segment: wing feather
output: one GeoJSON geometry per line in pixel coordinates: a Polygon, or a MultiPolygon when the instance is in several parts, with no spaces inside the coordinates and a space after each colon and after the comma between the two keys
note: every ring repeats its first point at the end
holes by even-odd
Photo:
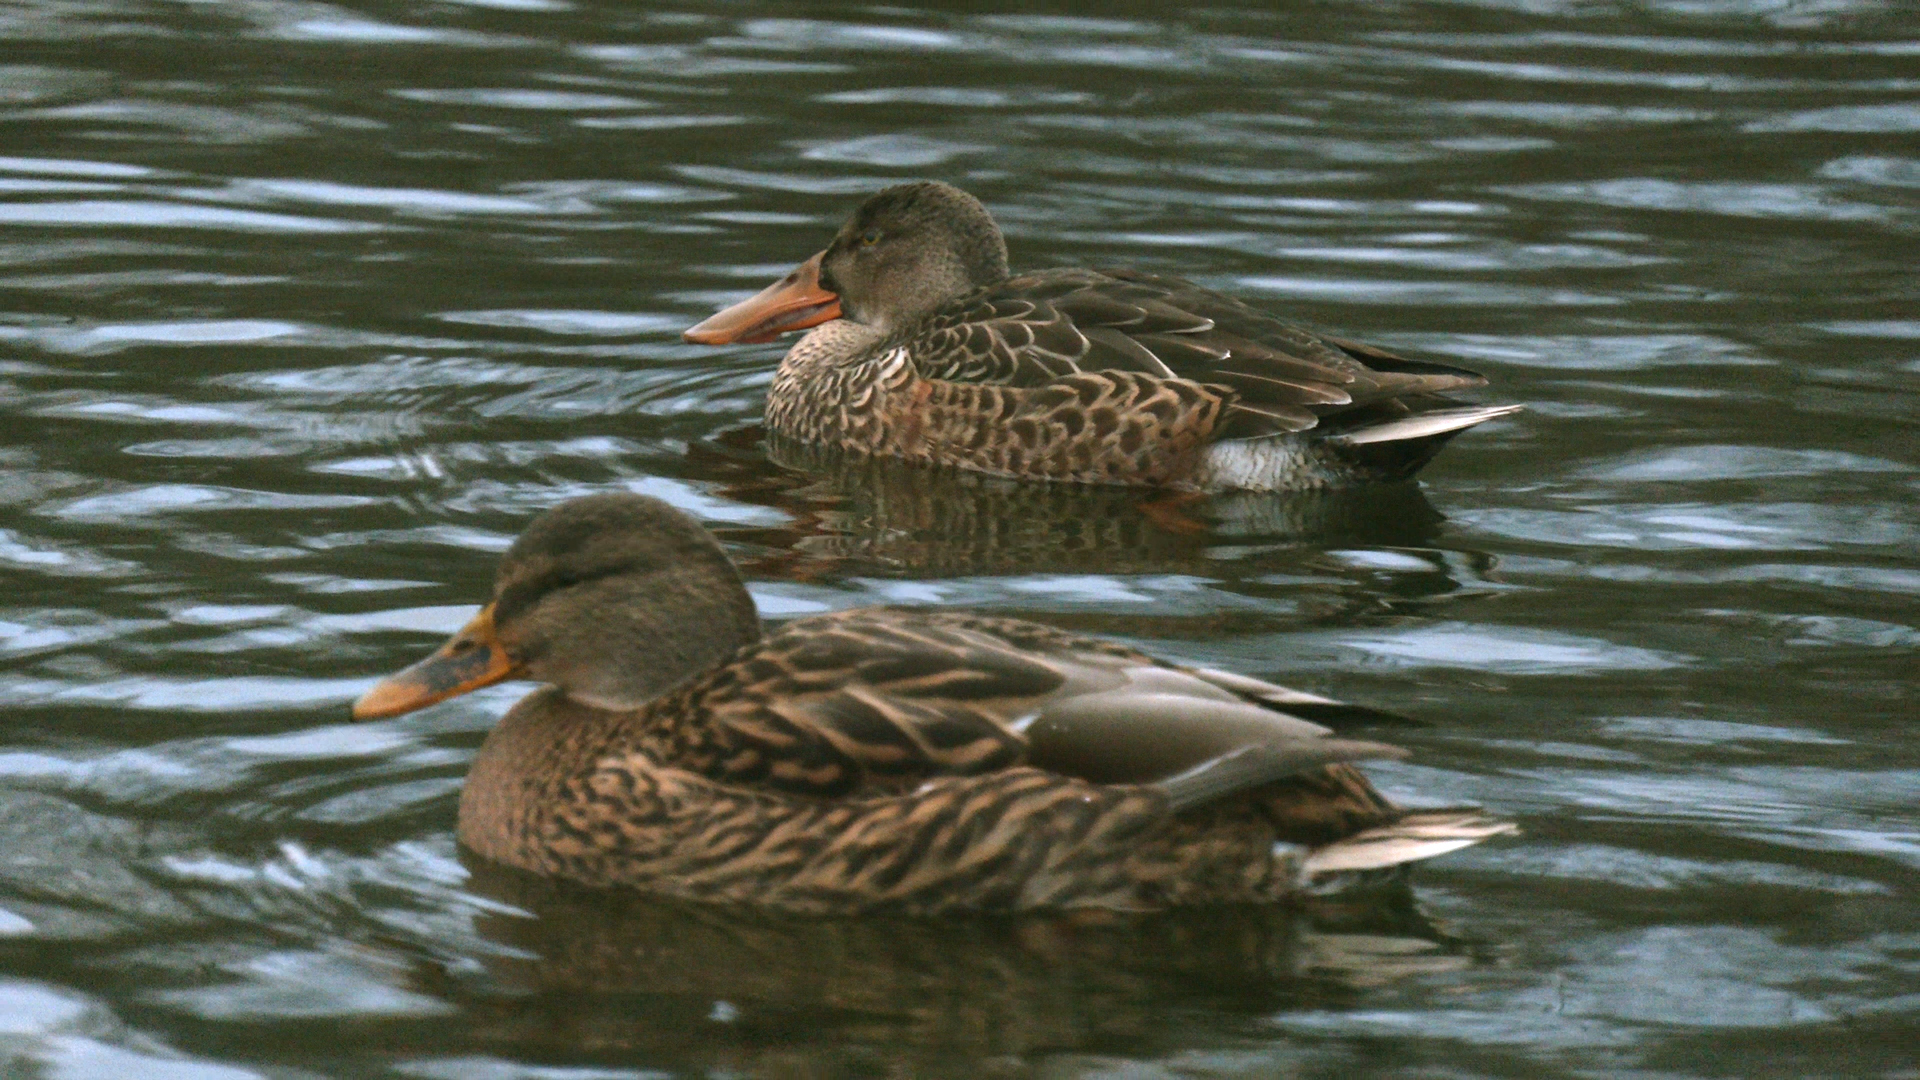
{"type": "MultiPolygon", "coordinates": [[[[1123,372],[1230,388],[1233,394],[1216,437],[1239,438],[1308,430],[1349,410],[1374,410],[1351,422],[1377,424],[1385,416],[1377,407],[1405,401],[1396,414],[1422,411],[1445,400],[1428,401],[1433,395],[1485,383],[1478,374],[1448,365],[1406,359],[1379,347],[1319,333],[1270,317],[1241,302],[1181,279],[1130,271],[1054,270],[1018,277],[968,297],[918,323],[889,347],[906,346],[924,378],[1032,389],[1078,373],[1123,372]]],[[[1342,419],[1333,430],[1351,426],[1342,419]]]]}
{"type": "Polygon", "coordinates": [[[1256,744],[1308,762],[1329,730],[1294,713],[1337,708],[1338,703],[1245,677],[1167,665],[1121,645],[1078,636],[1037,624],[961,614],[868,609],[800,620],[780,629],[715,673],[667,698],[661,714],[682,718],[682,727],[641,748],[656,760],[733,785],[821,797],[902,792],[939,776],[978,775],[1027,764],[1100,783],[1162,781],[1256,744]]]}

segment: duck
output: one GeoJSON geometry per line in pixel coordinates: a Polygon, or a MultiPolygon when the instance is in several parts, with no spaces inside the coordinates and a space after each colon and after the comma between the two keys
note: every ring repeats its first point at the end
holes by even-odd
{"type": "Polygon", "coordinates": [[[1020,479],[1163,488],[1190,492],[1303,490],[1406,480],[1462,430],[1518,411],[1522,405],[1462,405],[1445,394],[1487,382],[1474,371],[1400,355],[1272,318],[1231,297],[1176,277],[1127,270],[1062,268],[1012,275],[1002,232],[981,201],[949,183],[925,181],[887,187],[867,199],[820,251],[773,285],[683,331],[696,344],[762,343],[792,331],[808,331],[786,352],[769,389],[764,420],[770,439],[1020,479]]]}
{"type": "Polygon", "coordinates": [[[1206,904],[1277,903],[1346,878],[1365,877],[1513,831],[1514,826],[1474,806],[1411,811],[1388,802],[1353,763],[1407,756],[1392,745],[1338,736],[1326,723],[1377,720],[1392,715],[1228,672],[1161,661],[1127,645],[1016,619],[957,611],[854,608],[763,627],[742,577],[717,540],[692,518],[658,499],[613,491],[572,499],[537,515],[499,561],[489,603],[435,653],[372,686],[350,709],[355,720],[388,719],[514,677],[546,684],[513,706],[489,733],[470,766],[459,800],[457,840],[479,858],[538,875],[692,901],[754,905],[810,913],[1076,910],[1143,911],[1206,904]]]}

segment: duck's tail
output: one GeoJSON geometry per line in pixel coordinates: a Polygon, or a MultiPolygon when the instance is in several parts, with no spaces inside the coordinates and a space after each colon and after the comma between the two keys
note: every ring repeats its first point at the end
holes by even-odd
{"type": "Polygon", "coordinates": [[[1388,481],[1408,478],[1429,462],[1448,441],[1466,429],[1524,409],[1522,404],[1440,408],[1362,426],[1325,438],[1330,452],[1374,480],[1388,481]]]}
{"type": "Polygon", "coordinates": [[[1328,443],[1352,447],[1390,443],[1407,443],[1433,439],[1438,436],[1450,436],[1475,425],[1522,410],[1524,405],[1508,404],[1492,406],[1471,406],[1431,410],[1361,427],[1327,438],[1328,443]]]}
{"type": "Polygon", "coordinates": [[[1379,870],[1423,860],[1466,847],[1495,836],[1519,833],[1518,826],[1475,807],[1457,807],[1412,811],[1391,824],[1375,827],[1308,851],[1301,862],[1301,872],[1309,881],[1330,874],[1379,870]]]}
{"type": "Polygon", "coordinates": [[[1209,445],[1191,480],[1200,490],[1284,491],[1343,486],[1359,482],[1391,482],[1408,478],[1429,462],[1452,437],[1473,426],[1522,410],[1523,404],[1434,408],[1389,418],[1364,421],[1334,433],[1287,433],[1245,438],[1224,438],[1209,445]]]}

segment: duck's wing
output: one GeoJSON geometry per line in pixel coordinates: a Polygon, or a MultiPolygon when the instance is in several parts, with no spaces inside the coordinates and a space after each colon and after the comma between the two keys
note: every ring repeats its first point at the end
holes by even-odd
{"type": "Polygon", "coordinates": [[[1331,730],[1299,714],[1350,720],[1389,716],[1240,676],[1168,665],[1126,647],[1026,622],[943,613],[867,610],[802,620],[788,625],[668,702],[688,733],[675,747],[671,763],[727,782],[821,796],[905,790],[936,776],[979,775],[1024,764],[1098,783],[1150,783],[1185,777],[1201,802],[1222,786],[1245,788],[1249,769],[1276,775],[1334,762],[1400,755],[1392,746],[1330,738],[1331,730]],[[1261,747],[1261,754],[1234,756],[1248,747],[1261,747]]]}
{"type": "Polygon", "coordinates": [[[928,777],[985,773],[1017,765],[1025,758],[1025,739],[1007,723],[1008,717],[1059,690],[1065,678],[1052,666],[990,641],[951,632],[936,620],[913,620],[887,612],[861,611],[798,620],[778,629],[719,669],[652,706],[662,723],[681,732],[662,761],[732,784],[824,797],[908,790],[928,777]]]}
{"type": "Polygon", "coordinates": [[[1181,279],[1129,271],[1055,270],[1017,277],[963,299],[910,328],[889,346],[905,345],[922,377],[949,381],[1036,387],[1075,373],[1121,371],[1228,387],[1235,393],[1218,437],[1242,438],[1310,429],[1328,418],[1352,419],[1338,427],[1376,423],[1404,413],[1403,401],[1485,383],[1482,377],[1465,369],[1403,358],[1380,348],[1322,334],[1269,317],[1234,299],[1181,279]]]}

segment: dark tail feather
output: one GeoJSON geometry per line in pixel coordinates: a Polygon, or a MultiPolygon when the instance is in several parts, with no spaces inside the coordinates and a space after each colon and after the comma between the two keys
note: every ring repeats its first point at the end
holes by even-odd
{"type": "Polygon", "coordinates": [[[1391,481],[1410,477],[1430,461],[1451,438],[1470,427],[1524,409],[1522,405],[1493,406],[1438,409],[1363,427],[1328,437],[1326,441],[1341,457],[1359,467],[1376,480],[1391,481]]]}
{"type": "Polygon", "coordinates": [[[1337,730],[1366,725],[1381,725],[1403,727],[1429,727],[1429,723],[1396,712],[1335,701],[1322,703],[1294,702],[1273,706],[1283,712],[1337,730]]]}

